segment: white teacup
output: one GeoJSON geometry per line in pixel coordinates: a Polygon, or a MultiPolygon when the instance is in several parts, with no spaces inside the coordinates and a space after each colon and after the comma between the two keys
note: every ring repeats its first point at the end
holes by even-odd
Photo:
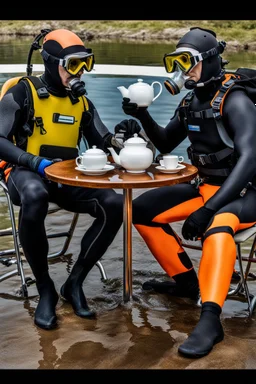
{"type": "Polygon", "coordinates": [[[171,155],[164,155],[162,160],[160,160],[160,165],[166,168],[167,169],[173,169],[177,168],[178,165],[184,161],[184,157],[183,156],[171,155]]]}
{"type": "Polygon", "coordinates": [[[104,156],[100,156],[93,158],[89,157],[84,154],[82,154],[76,158],[76,163],[78,167],[82,167],[88,169],[103,169],[106,164],[107,160],[108,159],[104,156]]]}

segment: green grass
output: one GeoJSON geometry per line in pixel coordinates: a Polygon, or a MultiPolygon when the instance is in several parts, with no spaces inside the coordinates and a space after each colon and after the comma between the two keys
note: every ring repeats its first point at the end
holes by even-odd
{"type": "Polygon", "coordinates": [[[143,31],[146,33],[158,33],[173,29],[175,31],[182,29],[188,29],[192,26],[197,26],[212,29],[217,33],[217,38],[229,41],[237,41],[241,43],[247,43],[256,42],[256,20],[88,20],[54,20],[50,21],[46,20],[0,20],[0,34],[23,35],[34,35],[43,28],[66,28],[71,29],[77,33],[93,33],[96,37],[98,33],[111,33],[115,31],[119,31],[127,34],[129,31],[131,34],[143,31]]]}

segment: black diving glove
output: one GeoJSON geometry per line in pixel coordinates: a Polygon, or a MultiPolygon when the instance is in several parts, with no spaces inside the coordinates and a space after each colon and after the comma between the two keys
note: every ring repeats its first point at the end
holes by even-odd
{"type": "Polygon", "coordinates": [[[50,160],[40,156],[36,156],[25,152],[19,158],[19,165],[21,165],[25,166],[29,168],[33,171],[37,173],[42,177],[46,177],[45,172],[44,173],[45,168],[53,164],[53,163],[62,161],[62,159],[56,158],[57,159],[52,159],[50,160]]]}
{"type": "Polygon", "coordinates": [[[136,118],[140,112],[141,110],[145,110],[148,108],[146,107],[137,107],[139,106],[135,103],[130,102],[130,99],[128,98],[123,98],[122,105],[123,110],[125,114],[130,115],[136,118]]]}
{"type": "Polygon", "coordinates": [[[185,240],[195,240],[195,241],[202,237],[205,231],[210,220],[213,216],[215,213],[215,211],[211,209],[207,208],[203,206],[189,215],[188,217],[185,221],[182,227],[182,236],[183,236],[185,240]]]}
{"type": "Polygon", "coordinates": [[[111,140],[111,146],[116,147],[118,154],[123,147],[124,147],[123,143],[128,139],[134,135],[135,133],[139,134],[141,128],[137,121],[133,119],[126,119],[117,124],[114,129],[114,135],[112,135],[111,140]]]}
{"type": "Polygon", "coordinates": [[[121,121],[120,123],[116,125],[114,129],[115,135],[120,135],[121,138],[122,136],[124,141],[125,141],[131,137],[136,133],[138,134],[140,132],[141,128],[141,127],[136,120],[132,119],[126,120],[128,119],[121,121]]]}

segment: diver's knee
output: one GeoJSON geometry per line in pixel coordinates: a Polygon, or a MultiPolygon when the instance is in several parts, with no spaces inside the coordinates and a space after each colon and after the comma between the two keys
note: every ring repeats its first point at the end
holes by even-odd
{"type": "Polygon", "coordinates": [[[217,234],[224,233],[231,234],[229,235],[234,236],[234,234],[233,230],[230,226],[226,225],[219,227],[221,226],[211,228],[206,230],[205,235],[204,233],[203,241],[205,241],[207,237],[217,234]]]}
{"type": "Polygon", "coordinates": [[[38,186],[38,184],[29,183],[29,184],[25,186],[22,192],[22,206],[33,207],[41,206],[40,207],[46,206],[45,207],[47,210],[49,196],[47,190],[38,186]]]}
{"type": "Polygon", "coordinates": [[[133,220],[133,224],[137,224],[140,223],[142,218],[146,218],[149,210],[149,208],[146,204],[142,204],[135,199],[134,201],[133,199],[133,215],[132,213],[133,220]]]}
{"type": "Polygon", "coordinates": [[[123,195],[119,193],[115,193],[117,194],[112,194],[107,197],[104,201],[104,207],[106,211],[107,211],[109,215],[114,216],[117,218],[120,218],[121,221],[123,217],[123,195]]]}

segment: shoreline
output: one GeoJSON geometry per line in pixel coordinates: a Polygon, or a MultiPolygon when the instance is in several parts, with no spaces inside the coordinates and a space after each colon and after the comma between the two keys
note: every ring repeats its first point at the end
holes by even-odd
{"type": "Polygon", "coordinates": [[[182,22],[172,21],[151,21],[143,20],[135,22],[136,21],[108,20],[104,21],[96,20],[92,21],[76,20],[61,20],[43,21],[33,20],[29,21],[25,20],[12,21],[0,20],[0,35],[2,41],[7,42],[19,38],[25,38],[36,37],[39,32],[43,29],[53,29],[66,28],[71,30],[77,34],[82,40],[102,42],[118,41],[123,42],[135,42],[141,44],[153,43],[157,44],[161,44],[165,43],[174,44],[188,31],[191,26],[196,25],[216,30],[218,41],[223,40],[227,42],[226,52],[248,52],[252,53],[256,52],[256,32],[255,37],[244,29],[242,33],[236,23],[230,22],[229,28],[224,29],[220,27],[217,20],[214,25],[212,21],[186,21],[182,22]]]}

